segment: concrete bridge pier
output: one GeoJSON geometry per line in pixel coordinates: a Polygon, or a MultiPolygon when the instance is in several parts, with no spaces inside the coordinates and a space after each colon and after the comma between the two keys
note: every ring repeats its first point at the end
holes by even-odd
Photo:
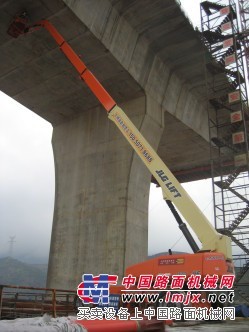
{"type": "MultiPolygon", "coordinates": [[[[148,203],[151,175],[112,121],[108,119],[106,112],[100,107],[83,112],[81,116],[54,127],[53,142],[56,176],[56,198],[51,243],[47,286],[65,289],[74,289],[80,281],[82,273],[91,273],[95,274],[104,273],[123,275],[126,266],[147,258],[148,226],[148,203]]],[[[156,150],[160,141],[163,130],[163,114],[160,106],[148,97],[143,96],[120,105],[131,119],[156,150]]]]}

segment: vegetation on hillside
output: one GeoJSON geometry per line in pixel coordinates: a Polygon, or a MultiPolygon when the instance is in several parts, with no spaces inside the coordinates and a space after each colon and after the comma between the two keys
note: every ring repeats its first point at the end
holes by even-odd
{"type": "Polygon", "coordinates": [[[4,258],[0,258],[0,284],[11,285],[27,286],[38,287],[46,287],[46,280],[47,270],[46,266],[36,266],[29,264],[24,263],[10,257],[6,257],[4,258]]]}

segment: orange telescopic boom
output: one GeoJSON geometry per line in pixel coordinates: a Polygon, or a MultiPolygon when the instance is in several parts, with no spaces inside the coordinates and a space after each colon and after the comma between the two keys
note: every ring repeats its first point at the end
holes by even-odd
{"type": "Polygon", "coordinates": [[[50,22],[46,20],[42,20],[35,25],[37,27],[44,27],[51,35],[55,40],[58,45],[59,45],[60,49],[70,61],[75,68],[78,72],[80,76],[85,82],[100,102],[108,113],[112,109],[113,109],[116,103],[108,93],[97,79],[86,66],[82,60],[79,57],[56,29],[50,22]]]}

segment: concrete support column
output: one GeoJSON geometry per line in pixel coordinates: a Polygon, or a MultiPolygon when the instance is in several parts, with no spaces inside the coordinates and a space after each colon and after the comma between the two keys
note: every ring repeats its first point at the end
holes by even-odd
{"type": "MultiPolygon", "coordinates": [[[[54,128],[53,138],[56,178],[56,196],[51,243],[47,286],[66,289],[74,289],[80,281],[82,273],[91,273],[95,274],[104,273],[123,275],[126,266],[143,260],[147,258],[148,227],[148,201],[151,175],[114,124],[108,118],[104,110],[100,107],[85,112],[79,117],[54,128]]],[[[162,113],[160,107],[145,97],[140,97],[120,105],[153,146],[157,149],[162,133],[162,113]]]]}

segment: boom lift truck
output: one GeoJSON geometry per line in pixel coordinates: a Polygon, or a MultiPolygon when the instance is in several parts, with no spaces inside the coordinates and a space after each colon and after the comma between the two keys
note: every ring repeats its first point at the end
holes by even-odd
{"type": "Polygon", "coordinates": [[[28,22],[27,14],[24,12],[14,18],[8,30],[8,34],[15,38],[19,36],[39,29],[44,28],[50,33],[61,50],[75,68],[81,77],[97,98],[107,112],[109,119],[112,120],[152,174],[160,186],[162,190],[164,198],[176,219],[182,231],[191,247],[194,252],[193,254],[169,255],[165,255],[131,266],[126,269],[126,275],[131,274],[137,278],[142,274],[150,274],[157,275],[166,273],[170,275],[179,274],[184,274],[189,277],[192,274],[210,275],[217,274],[219,277],[225,274],[234,274],[234,269],[232,261],[231,240],[228,236],[218,233],[196,205],[184,189],[143,136],[138,130],[97,79],[88,69],[84,63],[65,40],[62,36],[50,22],[46,20],[42,20],[30,26],[28,22]],[[179,210],[182,215],[197,235],[203,247],[199,249],[188,229],[181,219],[175,207],[179,210]]]}

